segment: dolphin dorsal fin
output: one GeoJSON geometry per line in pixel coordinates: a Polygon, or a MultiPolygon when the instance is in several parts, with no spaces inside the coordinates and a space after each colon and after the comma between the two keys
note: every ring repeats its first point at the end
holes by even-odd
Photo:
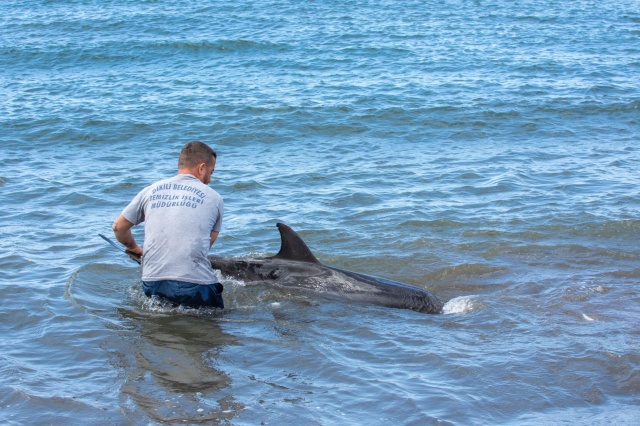
{"type": "Polygon", "coordinates": [[[281,247],[279,252],[274,258],[315,263],[320,263],[297,233],[292,228],[285,224],[281,223],[276,223],[281,236],[281,247]]]}

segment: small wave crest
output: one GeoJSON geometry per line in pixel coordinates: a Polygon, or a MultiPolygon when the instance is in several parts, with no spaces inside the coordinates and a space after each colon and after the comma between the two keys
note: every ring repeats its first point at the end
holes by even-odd
{"type": "Polygon", "coordinates": [[[444,267],[429,274],[429,281],[442,281],[447,280],[449,281],[473,278],[486,277],[507,272],[507,268],[500,266],[489,266],[481,264],[472,264],[462,264],[454,266],[444,267]]]}
{"type": "Polygon", "coordinates": [[[462,314],[469,313],[473,311],[479,307],[478,302],[474,298],[474,296],[461,296],[452,299],[445,303],[443,310],[443,314],[462,314]]]}

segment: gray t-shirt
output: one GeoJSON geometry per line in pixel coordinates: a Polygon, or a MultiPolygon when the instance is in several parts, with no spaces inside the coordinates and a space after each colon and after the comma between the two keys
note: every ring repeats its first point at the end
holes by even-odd
{"type": "Polygon", "coordinates": [[[222,197],[215,191],[190,174],[179,174],[171,178],[157,182],[143,189],[122,212],[123,216],[135,225],[145,221],[142,267],[142,281],[176,280],[199,284],[212,284],[218,282],[207,256],[210,246],[210,231],[220,232],[224,207],[222,197]]]}

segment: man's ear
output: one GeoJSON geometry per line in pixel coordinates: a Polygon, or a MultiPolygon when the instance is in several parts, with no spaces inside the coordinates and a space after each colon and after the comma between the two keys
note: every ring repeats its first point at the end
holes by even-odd
{"type": "Polygon", "coordinates": [[[201,178],[205,175],[206,171],[206,163],[200,163],[199,165],[198,163],[197,169],[198,177],[201,178]]]}

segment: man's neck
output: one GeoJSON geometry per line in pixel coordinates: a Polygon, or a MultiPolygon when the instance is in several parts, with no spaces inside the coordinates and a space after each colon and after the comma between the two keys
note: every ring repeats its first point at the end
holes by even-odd
{"type": "Polygon", "coordinates": [[[195,171],[188,169],[178,169],[178,175],[189,175],[199,180],[195,171]]]}

